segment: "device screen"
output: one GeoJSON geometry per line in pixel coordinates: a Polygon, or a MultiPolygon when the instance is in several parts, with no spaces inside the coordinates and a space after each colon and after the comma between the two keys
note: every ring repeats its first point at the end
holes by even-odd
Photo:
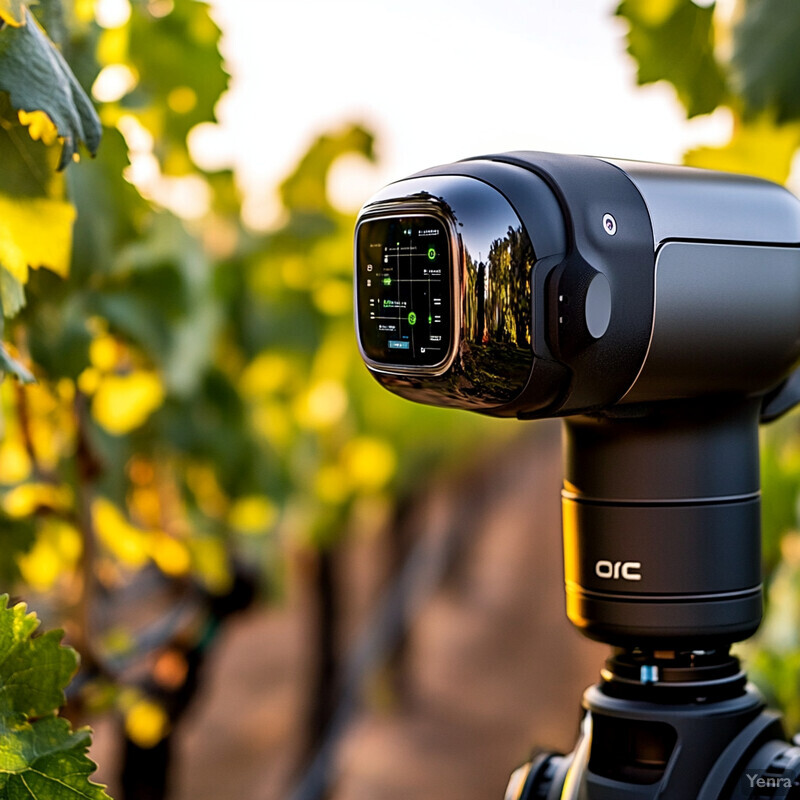
{"type": "Polygon", "coordinates": [[[434,367],[447,360],[452,343],[453,286],[449,235],[445,223],[430,215],[409,215],[364,221],[359,228],[357,240],[357,296],[359,331],[362,348],[371,360],[384,365],[434,367]]]}

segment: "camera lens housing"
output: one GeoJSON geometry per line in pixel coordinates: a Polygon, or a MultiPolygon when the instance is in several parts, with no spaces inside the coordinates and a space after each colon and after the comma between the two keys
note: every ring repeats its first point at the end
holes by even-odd
{"type": "MultiPolygon", "coordinates": [[[[361,216],[356,231],[356,307],[359,347],[369,370],[386,388],[412,400],[510,417],[523,407],[552,403],[564,376],[559,365],[553,365],[554,377],[535,363],[534,340],[544,338],[543,320],[533,318],[533,296],[544,289],[533,273],[537,261],[561,258],[566,246],[563,222],[555,197],[543,182],[534,178],[528,189],[539,214],[537,252],[533,248],[530,231],[506,196],[492,185],[468,175],[448,174],[409,180],[376,196],[361,216]],[[525,394],[535,368],[537,375],[535,397],[525,394]]],[[[519,178],[512,166],[488,164],[489,171],[501,181],[519,178]]]]}

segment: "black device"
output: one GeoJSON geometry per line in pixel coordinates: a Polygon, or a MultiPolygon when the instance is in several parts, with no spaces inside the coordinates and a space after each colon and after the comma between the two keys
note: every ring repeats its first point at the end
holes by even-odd
{"type": "Polygon", "coordinates": [[[749,684],[729,646],[755,632],[762,614],[758,423],[776,418],[800,400],[800,201],[783,188],[755,178],[680,167],[523,151],[484,156],[426,170],[382,189],[362,208],[355,234],[355,305],[359,347],[369,370],[386,389],[413,401],[523,419],[564,416],[563,538],[567,615],[584,634],[614,646],[599,683],[585,692],[583,733],[572,755],[542,754],[513,775],[508,800],[714,799],[800,797],[800,749],[786,742],[779,719],[749,684]]]}

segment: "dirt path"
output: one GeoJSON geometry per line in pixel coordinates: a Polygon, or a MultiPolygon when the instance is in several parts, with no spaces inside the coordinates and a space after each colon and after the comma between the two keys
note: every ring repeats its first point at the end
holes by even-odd
{"type": "Polygon", "coordinates": [[[558,426],[548,426],[536,440],[513,452],[514,460],[505,470],[505,492],[472,549],[457,586],[438,592],[419,618],[412,642],[410,703],[397,713],[366,713],[347,740],[336,800],[406,800],[413,797],[455,800],[502,798],[510,770],[524,760],[533,744],[571,750],[577,731],[582,687],[595,680],[607,648],[586,642],[569,626],[563,611],[559,494],[561,480],[558,426]]]}
{"type": "MultiPolygon", "coordinates": [[[[570,750],[576,736],[582,687],[595,680],[607,649],[584,641],[566,621],[563,609],[559,505],[560,470],[558,425],[543,424],[491,469],[500,489],[456,575],[425,604],[413,629],[409,652],[405,703],[387,706],[380,691],[372,691],[342,744],[334,800],[488,800],[501,799],[510,770],[524,759],[533,743],[570,750]]],[[[178,733],[174,800],[284,800],[296,757],[308,651],[303,597],[290,597],[286,608],[255,612],[230,623],[208,669],[204,691],[178,733]]],[[[114,761],[107,736],[100,731],[94,757],[106,767],[98,776],[107,780],[114,761]]],[[[373,556],[374,543],[362,543],[351,557],[361,564],[373,556]]]]}

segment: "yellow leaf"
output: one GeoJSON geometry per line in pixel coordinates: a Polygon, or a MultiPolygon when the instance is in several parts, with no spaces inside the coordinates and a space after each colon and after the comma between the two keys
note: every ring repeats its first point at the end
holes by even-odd
{"type": "Polygon", "coordinates": [[[220,486],[212,466],[205,464],[188,464],[186,468],[186,481],[187,485],[194,495],[197,504],[204,515],[220,520],[226,513],[228,508],[228,499],[220,486]]]}
{"type": "Polygon", "coordinates": [[[94,20],[95,12],[95,0],[75,0],[73,7],[73,12],[77,20],[78,20],[85,25],[90,23],[94,20]]]}
{"type": "Polygon", "coordinates": [[[347,473],[339,466],[325,465],[318,470],[314,480],[314,489],[317,496],[325,502],[336,504],[342,503],[348,497],[350,490],[350,484],[347,473]]]}
{"type": "Polygon", "coordinates": [[[222,542],[218,539],[207,537],[193,538],[188,542],[191,548],[192,562],[196,574],[210,592],[217,594],[223,594],[230,589],[233,580],[230,568],[229,556],[222,542]]]}
{"type": "Polygon", "coordinates": [[[164,399],[164,388],[159,378],[154,372],[137,371],[124,375],[110,375],[103,378],[93,397],[92,406],[92,414],[97,422],[110,433],[117,435],[124,435],[141,426],[162,403],[164,399]]]}
{"type": "Polygon", "coordinates": [[[253,411],[252,417],[254,429],[276,449],[282,450],[290,446],[293,436],[293,424],[285,405],[279,402],[267,402],[259,404],[253,411]]]}
{"type": "Polygon", "coordinates": [[[130,480],[135,484],[139,486],[147,486],[155,481],[155,470],[153,462],[147,458],[142,456],[134,455],[129,462],[127,466],[127,470],[130,480]]]}
{"type": "Polygon", "coordinates": [[[89,396],[93,395],[97,390],[102,379],[102,375],[99,370],[93,367],[86,367],[78,377],[77,382],[78,387],[83,394],[89,396]]]}
{"type": "Polygon", "coordinates": [[[97,49],[97,58],[99,63],[104,66],[119,63],[123,63],[127,60],[130,35],[129,26],[125,25],[115,28],[104,30],[100,37],[97,49]]]}
{"type": "Polygon", "coordinates": [[[53,145],[59,138],[57,128],[50,118],[44,111],[38,110],[31,111],[19,110],[18,115],[20,123],[28,128],[28,132],[32,140],[36,141],[40,140],[46,145],[53,145]]]}
{"type": "Polygon", "coordinates": [[[380,439],[366,436],[353,438],[344,448],[342,454],[342,461],[353,486],[368,491],[373,491],[381,488],[388,483],[395,471],[396,465],[396,456],[394,451],[388,443],[380,439]]]}
{"type": "Polygon", "coordinates": [[[188,113],[194,109],[197,103],[197,94],[190,86],[178,86],[171,90],[167,97],[167,103],[169,107],[173,112],[181,114],[188,113]]]}
{"type": "Polygon", "coordinates": [[[643,24],[653,27],[658,27],[663,24],[674,14],[682,0],[649,0],[646,2],[641,2],[636,5],[636,14],[643,24]]]}
{"type": "MultiPolygon", "coordinates": [[[[281,274],[283,282],[288,288],[300,290],[307,290],[309,282],[309,272],[308,265],[306,261],[296,256],[288,256],[281,262],[281,274]]],[[[275,268],[274,263],[265,260],[262,269],[266,272],[272,274],[275,268]]]]}
{"type": "Polygon", "coordinates": [[[152,538],[151,545],[151,555],[154,561],[161,571],[170,576],[177,577],[187,574],[191,567],[191,557],[185,544],[175,538],[164,533],[159,533],[152,538]]]}
{"type": "Polygon", "coordinates": [[[130,492],[128,499],[128,507],[132,518],[142,525],[157,527],[161,524],[162,516],[162,506],[160,494],[156,488],[148,486],[146,487],[137,487],[130,492]]]}
{"type": "Polygon", "coordinates": [[[124,564],[136,569],[143,567],[147,563],[149,556],[149,533],[131,525],[118,508],[110,501],[102,497],[97,497],[92,504],[92,515],[96,534],[100,542],[115,556],[124,564]]]}
{"type": "Polygon", "coordinates": [[[70,378],[62,378],[56,383],[55,390],[60,400],[71,406],[74,401],[75,393],[75,384],[70,378]]]}
{"type": "Polygon", "coordinates": [[[28,406],[28,411],[30,415],[38,417],[50,415],[57,411],[59,406],[58,400],[53,393],[49,384],[42,382],[25,387],[24,392],[28,406]]]}
{"type": "Polygon", "coordinates": [[[148,749],[153,747],[161,741],[169,730],[169,720],[165,711],[158,703],[146,698],[142,698],[133,703],[125,715],[125,729],[129,738],[140,747],[148,749]]]}
{"type": "Polygon", "coordinates": [[[2,504],[3,508],[8,515],[15,518],[21,518],[29,516],[40,508],[47,508],[56,511],[66,511],[71,509],[73,505],[73,492],[67,485],[59,486],[47,483],[24,483],[7,492],[3,498],[2,504]]]}
{"type": "Polygon", "coordinates": [[[110,372],[116,365],[118,358],[118,353],[119,349],[116,341],[113,336],[107,334],[103,334],[92,340],[89,347],[89,358],[93,366],[103,372],[110,372]]]}
{"type": "Polygon", "coordinates": [[[75,208],[66,201],[43,198],[10,197],[0,194],[0,263],[18,280],[23,283],[27,282],[28,267],[45,267],[65,278],[68,274],[72,239],[72,228],[75,217],[75,208]]]}
{"type": "Polygon", "coordinates": [[[275,506],[267,497],[259,495],[253,495],[237,499],[231,507],[228,517],[228,521],[232,528],[242,533],[249,534],[256,534],[263,533],[273,525],[277,517],[277,510],[275,506]]]}
{"type": "Polygon", "coordinates": [[[800,124],[777,125],[766,116],[752,121],[737,123],[730,141],[722,147],[702,147],[689,151],[684,158],[686,165],[753,175],[784,184],[789,176],[794,156],[800,143],[800,124]]]}
{"type": "Polygon", "coordinates": [[[346,390],[342,383],[334,379],[322,379],[311,386],[307,392],[299,399],[295,411],[299,423],[306,428],[317,430],[329,427],[338,422],[346,412],[348,404],[348,398],[346,390]]]}
{"type": "Polygon", "coordinates": [[[316,307],[324,314],[331,316],[341,315],[352,312],[353,292],[351,284],[344,281],[334,279],[323,282],[313,293],[313,301],[316,307]]]}
{"type": "Polygon", "coordinates": [[[29,552],[18,556],[17,561],[21,576],[27,585],[36,591],[45,592],[52,589],[61,571],[62,567],[57,551],[52,547],[51,543],[41,539],[36,541],[34,545],[29,552]]]}
{"type": "Polygon", "coordinates": [[[68,453],[74,452],[76,430],[70,390],[66,384],[42,382],[28,386],[23,390],[27,405],[28,417],[28,433],[37,465],[43,470],[55,470],[61,459],[68,453]]]}
{"type": "Polygon", "coordinates": [[[23,0],[0,0],[0,20],[13,27],[20,27],[25,25],[25,5],[23,0]]]}
{"type": "Polygon", "coordinates": [[[6,439],[0,446],[0,484],[14,484],[22,482],[29,477],[32,466],[30,457],[22,442],[16,439],[6,439]]]}
{"type": "Polygon", "coordinates": [[[59,425],[60,420],[56,418],[37,417],[30,420],[29,425],[29,433],[36,461],[40,469],[53,470],[57,467],[64,449],[72,443],[73,439],[71,435],[74,429],[72,420],[64,428],[59,425]]]}
{"type": "Polygon", "coordinates": [[[287,387],[291,376],[291,369],[288,359],[275,353],[263,352],[256,357],[245,369],[242,374],[240,384],[243,394],[249,397],[257,397],[271,394],[287,387]]]}
{"type": "Polygon", "coordinates": [[[82,552],[83,545],[80,533],[74,526],[64,521],[53,518],[46,518],[41,522],[34,545],[29,552],[17,557],[19,569],[24,581],[37,591],[48,591],[53,587],[58,579],[65,571],[74,569],[82,552]]]}
{"type": "Polygon", "coordinates": [[[137,644],[135,636],[127,629],[121,626],[113,627],[104,634],[102,638],[102,645],[104,650],[111,655],[123,655],[135,651],[137,644]]]}

